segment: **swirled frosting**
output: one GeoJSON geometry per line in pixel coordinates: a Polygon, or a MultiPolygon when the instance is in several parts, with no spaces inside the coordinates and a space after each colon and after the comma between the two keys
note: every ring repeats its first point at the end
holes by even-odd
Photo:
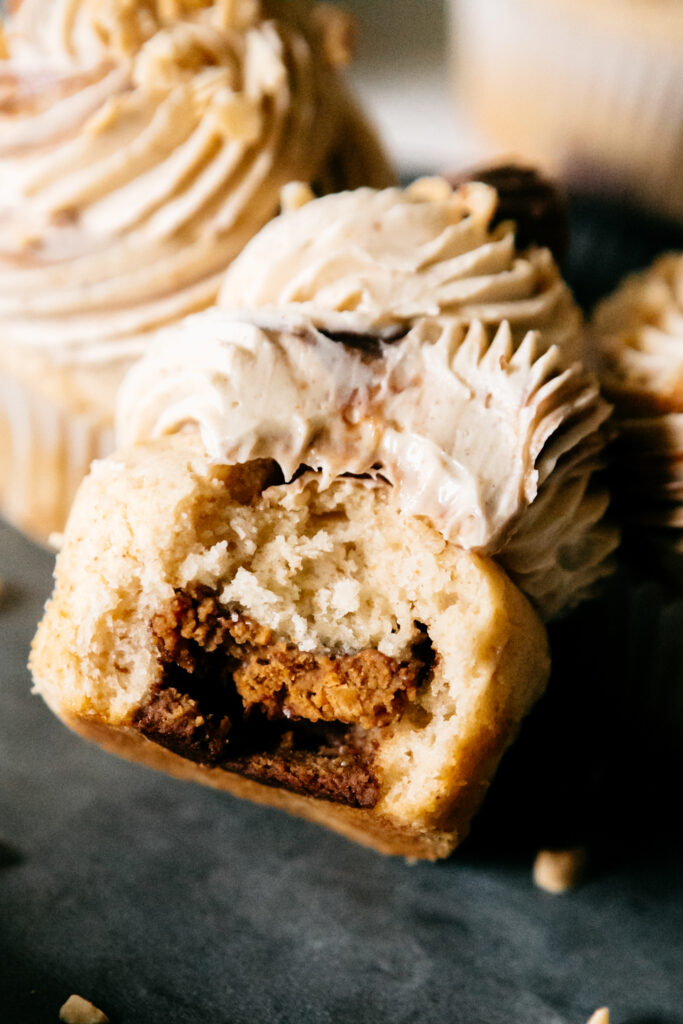
{"type": "Polygon", "coordinates": [[[598,359],[598,370],[604,388],[614,402],[619,434],[611,462],[617,513],[641,546],[644,540],[658,554],[666,571],[676,577],[679,586],[683,577],[683,253],[670,253],[660,258],[646,271],[629,276],[596,310],[592,328],[598,359]]]}
{"type": "Polygon", "coordinates": [[[306,315],[317,326],[330,331],[391,337],[405,330],[420,317],[449,316],[467,323],[477,320],[492,326],[508,321],[516,345],[530,329],[542,330],[545,345],[558,344],[568,358],[578,357],[583,347],[582,318],[547,249],[534,248],[521,253],[515,246],[514,224],[507,222],[491,228],[498,195],[492,187],[477,182],[454,189],[442,179],[422,179],[406,189],[361,189],[310,201],[278,217],[252,240],[225,276],[218,302],[226,308],[292,307],[306,315]]]}
{"type": "Polygon", "coordinates": [[[281,186],[296,177],[325,189],[363,183],[386,184],[389,174],[378,145],[347,93],[336,67],[348,57],[348,23],[323,6],[272,0],[24,0],[5,25],[0,72],[0,316],[3,344],[48,354],[58,360],[91,364],[125,360],[141,354],[151,331],[214,302],[223,271],[247,241],[278,209],[281,186]]]}
{"type": "Polygon", "coordinates": [[[296,309],[245,314],[213,309],[160,334],[146,356],[130,373],[119,396],[119,441],[125,445],[196,425],[212,460],[231,463],[262,457],[275,458],[289,481],[302,465],[321,472],[323,483],[344,473],[379,475],[395,487],[399,506],[408,514],[426,516],[447,540],[482,553],[498,556],[547,616],[578,599],[605,569],[605,560],[615,544],[614,533],[593,531],[606,506],[604,496],[591,493],[590,480],[602,442],[600,427],[609,413],[594,382],[575,364],[569,367],[557,346],[547,347],[539,332],[527,332],[518,346],[507,321],[493,327],[476,320],[468,325],[454,318],[420,318],[401,340],[352,346],[329,338],[296,309]]]}
{"type": "Polygon", "coordinates": [[[630,276],[596,311],[593,325],[599,361],[599,373],[605,389],[614,399],[619,414],[630,415],[683,412],[683,254],[671,253],[660,258],[645,272],[630,276]]]}

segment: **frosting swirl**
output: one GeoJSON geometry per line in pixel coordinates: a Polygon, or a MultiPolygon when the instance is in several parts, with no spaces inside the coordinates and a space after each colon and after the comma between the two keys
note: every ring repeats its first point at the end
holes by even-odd
{"type": "Polygon", "coordinates": [[[594,382],[576,364],[568,367],[557,345],[547,348],[540,334],[532,331],[516,347],[507,321],[492,329],[477,321],[468,326],[452,318],[421,318],[401,340],[359,348],[330,339],[295,310],[242,314],[214,309],[160,334],[147,355],[130,373],[119,395],[119,442],[126,445],[196,425],[212,460],[229,464],[261,457],[275,458],[289,481],[303,464],[322,473],[322,484],[344,473],[378,475],[396,487],[398,505],[408,514],[426,516],[447,540],[480,553],[497,556],[548,616],[578,599],[605,570],[605,560],[616,544],[613,532],[593,532],[607,499],[591,490],[590,481],[602,443],[600,428],[609,411],[594,382]]]}
{"type": "Polygon", "coordinates": [[[628,277],[614,294],[600,304],[594,317],[594,332],[597,345],[600,376],[605,389],[614,399],[619,415],[648,415],[670,412],[683,412],[683,254],[671,253],[660,258],[645,272],[628,277]]]}
{"type": "Polygon", "coordinates": [[[659,258],[650,268],[626,279],[613,295],[599,304],[593,323],[599,372],[604,389],[614,402],[619,435],[613,451],[612,472],[616,506],[629,538],[633,536],[640,548],[644,540],[661,560],[663,568],[680,584],[683,577],[683,253],[671,253],[659,258]]]}
{"type": "Polygon", "coordinates": [[[248,240],[278,210],[280,188],[294,177],[315,183],[323,190],[363,182],[386,183],[389,173],[377,143],[349,97],[335,65],[346,59],[347,22],[303,2],[279,3],[268,0],[25,0],[6,24],[0,74],[0,312],[4,343],[71,362],[100,363],[131,359],[142,351],[151,331],[214,302],[223,271],[248,240]]]}
{"type": "Polygon", "coordinates": [[[391,337],[409,328],[420,317],[445,316],[492,325],[508,322],[517,345],[530,329],[542,330],[545,345],[558,344],[569,359],[578,357],[583,346],[582,318],[548,250],[535,248],[520,253],[516,248],[513,222],[491,227],[498,200],[494,188],[480,183],[469,183],[454,191],[444,179],[423,179],[404,190],[396,188],[380,191],[364,188],[316,200],[280,216],[255,237],[226,273],[218,303],[227,308],[293,307],[308,317],[315,325],[328,330],[391,337]]]}

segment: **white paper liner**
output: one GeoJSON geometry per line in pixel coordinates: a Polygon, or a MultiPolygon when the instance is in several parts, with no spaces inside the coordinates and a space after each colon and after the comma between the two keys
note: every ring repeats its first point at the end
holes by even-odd
{"type": "Polygon", "coordinates": [[[50,535],[63,529],[74,494],[94,458],[108,454],[113,448],[113,428],[103,426],[85,415],[77,414],[48,400],[23,382],[8,375],[1,375],[0,380],[0,513],[17,527],[41,543],[47,543],[50,535]]]}

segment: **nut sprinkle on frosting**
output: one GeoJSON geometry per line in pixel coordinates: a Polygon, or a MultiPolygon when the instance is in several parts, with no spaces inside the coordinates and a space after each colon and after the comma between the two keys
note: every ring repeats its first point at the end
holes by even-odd
{"type": "Polygon", "coordinates": [[[109,362],[139,355],[149,331],[214,302],[223,270],[255,232],[278,211],[281,187],[297,177],[326,190],[365,183],[386,184],[390,178],[382,153],[343,85],[335,65],[343,61],[341,16],[297,0],[288,4],[251,0],[80,0],[25,0],[4,27],[5,58],[0,62],[0,301],[4,340],[25,350],[47,351],[64,361],[109,362]]]}

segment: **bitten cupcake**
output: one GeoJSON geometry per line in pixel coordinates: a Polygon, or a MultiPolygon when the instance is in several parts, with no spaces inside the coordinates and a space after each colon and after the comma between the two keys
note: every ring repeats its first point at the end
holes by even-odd
{"type": "Polygon", "coordinates": [[[581,319],[547,252],[516,253],[511,224],[489,229],[496,194],[484,184],[453,190],[441,181],[379,192],[368,190],[313,201],[269,225],[235,264],[223,291],[223,299],[251,281],[263,308],[210,309],[160,333],[119,393],[119,452],[94,465],[75,502],[58,560],[56,589],[33,646],[32,667],[37,687],[57,714],[78,732],[131,759],[312,818],[383,852],[430,858],[446,856],[464,836],[504,750],[546,682],[549,663],[543,620],[578,602],[610,568],[616,534],[602,521],[607,499],[597,477],[608,409],[593,380],[572,357],[581,340],[581,319]]]}
{"type": "Polygon", "coordinates": [[[280,188],[292,178],[302,178],[321,191],[361,184],[386,184],[391,177],[379,145],[348,94],[337,67],[349,57],[349,23],[328,6],[249,0],[163,3],[121,0],[25,0],[4,24],[0,85],[0,511],[38,538],[62,528],[72,495],[93,457],[111,449],[115,391],[128,365],[143,352],[154,330],[213,303],[223,271],[249,238],[278,211],[280,188]]]}

